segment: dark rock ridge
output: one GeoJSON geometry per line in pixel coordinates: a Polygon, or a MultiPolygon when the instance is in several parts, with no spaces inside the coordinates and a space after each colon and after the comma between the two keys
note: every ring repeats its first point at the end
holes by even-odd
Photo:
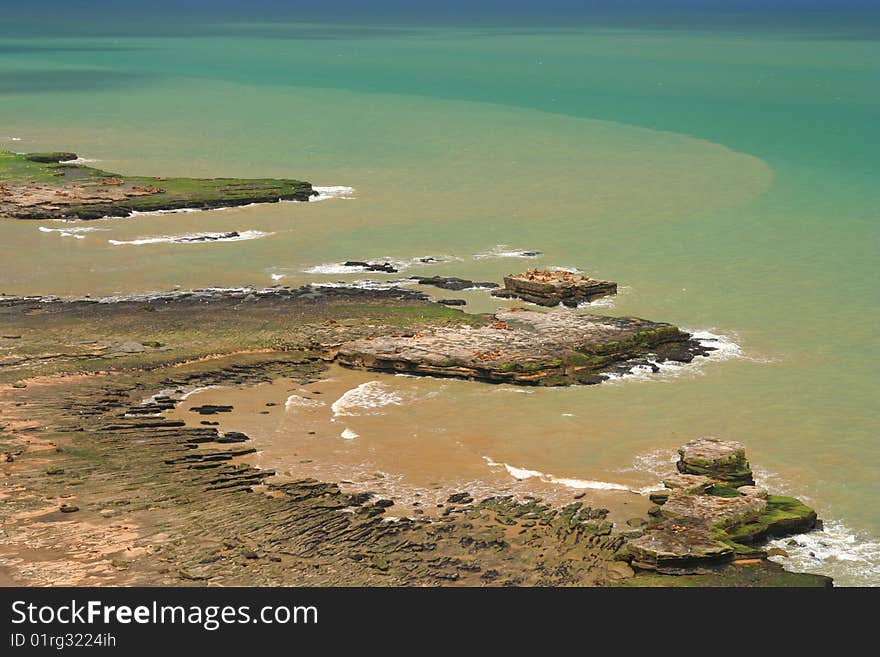
{"type": "Polygon", "coordinates": [[[642,535],[629,541],[627,551],[632,565],[637,568],[675,574],[698,572],[707,566],[747,558],[763,558],[767,554],[754,545],[769,537],[808,532],[817,525],[816,512],[794,498],[771,495],[755,485],[742,443],[714,438],[699,438],[680,447],[679,474],[671,475],[662,482],[668,492],[651,494],[651,500],[660,505],[654,512],[657,521],[645,528],[642,535]]]}
{"type": "Polygon", "coordinates": [[[439,327],[412,333],[371,337],[342,343],[335,358],[341,365],[381,371],[464,378],[491,382],[530,385],[563,385],[579,383],[598,383],[608,378],[605,372],[616,367],[633,367],[652,354],[654,358],[667,358],[656,354],[668,349],[668,354],[686,359],[706,352],[692,336],[669,324],[651,322],[635,318],[617,318],[575,313],[566,310],[538,311],[516,308],[496,312],[488,326],[439,327]]]}
{"type": "Polygon", "coordinates": [[[21,155],[0,150],[0,216],[22,219],[95,219],[107,217],[127,217],[136,212],[187,209],[209,209],[288,200],[305,201],[318,194],[309,183],[290,179],[254,179],[232,178],[200,179],[192,178],[129,176],[104,171],[73,162],[77,157],[75,153],[37,153],[21,155]]]}
{"type": "Polygon", "coordinates": [[[187,243],[194,242],[207,242],[231,239],[240,237],[240,233],[237,231],[231,231],[229,232],[213,234],[200,235],[189,237],[182,237],[175,240],[177,242],[187,243]]]}
{"type": "Polygon", "coordinates": [[[512,274],[504,277],[505,288],[491,292],[493,296],[501,298],[518,298],[543,306],[554,307],[562,304],[569,307],[576,307],[580,304],[605,296],[617,294],[617,283],[596,279],[562,270],[551,271],[543,270],[530,270],[520,274],[512,274]]]}
{"type": "Polygon", "coordinates": [[[345,261],[342,266],[348,267],[366,270],[366,271],[392,273],[397,273],[398,269],[388,262],[378,263],[372,263],[364,261],[345,261]]]}
{"type": "Polygon", "coordinates": [[[465,279],[454,277],[445,277],[437,276],[429,277],[415,276],[410,279],[416,281],[422,285],[429,285],[447,290],[460,291],[472,288],[490,289],[499,288],[498,284],[491,282],[477,282],[465,279]]]}
{"type": "Polygon", "coordinates": [[[175,303],[186,305],[221,304],[225,302],[239,302],[249,299],[281,299],[317,301],[322,300],[350,300],[354,301],[398,299],[420,302],[429,302],[427,295],[414,290],[394,287],[388,288],[332,287],[306,285],[298,288],[279,286],[264,288],[247,287],[239,288],[207,288],[103,297],[82,297],[68,298],[44,295],[22,296],[0,294],[0,307],[32,306],[34,310],[56,307],[60,310],[75,312],[98,304],[122,309],[128,304],[175,303]]]}

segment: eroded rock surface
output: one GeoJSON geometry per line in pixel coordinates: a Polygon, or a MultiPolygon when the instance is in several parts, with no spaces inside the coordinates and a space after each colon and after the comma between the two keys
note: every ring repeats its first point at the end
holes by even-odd
{"type": "Polygon", "coordinates": [[[677,464],[677,469],[684,474],[704,475],[720,481],[727,482],[735,486],[754,485],[754,479],[748,462],[745,455],[745,448],[740,442],[723,440],[712,437],[702,437],[685,444],[679,449],[680,459],[677,464]]]}
{"type": "Polygon", "coordinates": [[[504,288],[492,292],[493,296],[504,298],[519,298],[543,306],[554,307],[562,304],[569,307],[574,307],[601,297],[617,293],[617,284],[611,281],[600,280],[562,270],[549,271],[545,270],[530,270],[520,274],[512,274],[504,277],[504,288]]]}
{"type": "Polygon", "coordinates": [[[669,324],[650,322],[635,318],[617,318],[574,313],[564,310],[542,312],[515,308],[497,312],[489,326],[440,327],[419,332],[361,339],[342,344],[336,357],[341,365],[382,371],[464,378],[493,382],[505,382],[530,385],[562,385],[574,383],[597,383],[607,378],[604,372],[613,367],[672,346],[686,359],[705,351],[690,335],[669,324]]]}
{"type": "Polygon", "coordinates": [[[671,475],[662,480],[669,493],[653,493],[650,499],[663,506],[657,507],[658,522],[646,527],[642,535],[631,540],[627,548],[636,567],[670,573],[692,572],[697,569],[742,557],[763,557],[765,552],[750,546],[770,536],[782,536],[812,530],[817,520],[815,512],[794,498],[768,495],[766,490],[755,485],[742,443],[714,438],[699,438],[680,447],[679,474],[671,475]]]}

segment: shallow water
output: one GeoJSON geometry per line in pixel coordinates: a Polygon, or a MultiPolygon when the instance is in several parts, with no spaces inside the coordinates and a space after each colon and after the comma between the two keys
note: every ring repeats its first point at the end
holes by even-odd
{"type": "MultiPolygon", "coordinates": [[[[332,190],[327,200],[75,223],[2,222],[0,292],[105,295],[182,287],[323,283],[437,274],[488,280],[531,266],[566,266],[621,282],[623,294],[602,304],[603,312],[636,315],[722,335],[738,347],[727,360],[654,377],[638,377],[596,387],[521,392],[460,382],[392,380],[385,386],[421,397],[336,423],[359,437],[324,436],[346,454],[427,488],[440,472],[468,485],[516,483],[501,463],[562,478],[648,486],[644,468],[666,467],[675,447],[699,433],[741,439],[774,487],[809,499],[825,518],[842,526],[839,548],[805,548],[796,565],[832,574],[845,584],[880,584],[880,507],[874,504],[880,460],[877,396],[877,188],[880,43],[842,18],[838,25],[795,31],[752,25],[716,34],[697,28],[459,29],[424,23],[404,32],[317,26],[227,24],[199,35],[18,38],[7,24],[0,63],[0,149],[71,150],[111,171],[164,175],[300,177],[332,190]],[[351,260],[388,260],[400,264],[401,274],[339,273],[338,264],[351,260]],[[232,231],[260,238],[196,243],[166,238],[232,231]],[[533,259],[516,256],[523,249],[543,252],[533,259]],[[854,544],[862,558],[845,560],[854,544]],[[391,453],[404,458],[395,474],[391,453]]],[[[475,312],[499,306],[485,291],[453,292],[429,289],[437,298],[466,297],[475,312]]]]}

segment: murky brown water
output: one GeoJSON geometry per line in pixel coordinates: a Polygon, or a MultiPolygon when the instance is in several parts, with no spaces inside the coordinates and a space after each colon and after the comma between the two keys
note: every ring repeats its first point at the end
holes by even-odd
{"type": "Polygon", "coordinates": [[[609,508],[618,521],[643,513],[650,504],[637,490],[658,483],[653,473],[626,469],[627,462],[617,464],[622,471],[609,473],[606,458],[598,458],[588,471],[603,479],[593,480],[578,478],[586,469],[573,466],[546,473],[531,470],[521,457],[510,464],[503,461],[512,444],[522,445],[528,435],[537,451],[547,450],[546,431],[555,432],[552,441],[575,440],[584,434],[587,424],[574,413],[560,413],[560,422],[536,433],[534,422],[524,421],[511,408],[525,409],[534,394],[542,391],[453,380],[443,381],[348,370],[334,365],[323,380],[304,386],[287,379],[245,388],[210,388],[193,391],[173,414],[197,426],[201,421],[218,422],[222,431],[242,431],[250,436],[259,453],[246,459],[262,468],[275,470],[281,478],[311,477],[338,482],[353,490],[369,490],[399,501],[392,514],[437,513],[450,494],[467,490],[477,499],[492,495],[535,496],[558,504],[578,499],[589,505],[609,508]],[[234,406],[234,412],[203,416],[190,410],[205,403],[234,406]],[[497,422],[503,415],[512,415],[508,422],[497,422]]]}

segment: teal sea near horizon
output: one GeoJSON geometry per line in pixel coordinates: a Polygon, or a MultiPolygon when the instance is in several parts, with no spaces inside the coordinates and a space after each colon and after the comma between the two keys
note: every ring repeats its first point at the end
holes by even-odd
{"type": "MultiPolygon", "coordinates": [[[[0,291],[8,294],[109,295],[165,289],[395,279],[394,275],[348,274],[337,265],[347,260],[391,259],[405,267],[400,275],[447,275],[488,281],[530,266],[568,267],[620,282],[623,292],[600,311],[667,321],[721,338],[725,357],[680,371],[595,387],[535,391],[508,413],[485,413],[487,401],[469,385],[437,387],[458,417],[446,428],[462,462],[491,460],[567,478],[650,485],[678,445],[699,434],[742,440],[767,484],[810,501],[827,527],[791,547],[788,567],[832,575],[841,585],[880,585],[878,354],[877,264],[880,210],[880,16],[838,17],[788,28],[753,21],[720,29],[700,23],[543,26],[466,27],[418,22],[409,25],[224,21],[221,16],[197,28],[89,34],[87,18],[47,19],[46,36],[8,23],[0,33],[0,151],[70,150],[110,171],[159,175],[295,177],[327,189],[322,201],[73,223],[2,220],[0,291]],[[236,230],[247,238],[232,242],[175,243],[174,236],[236,230]],[[467,430],[481,435],[469,444],[467,430]]],[[[488,311],[495,306],[485,293],[467,293],[471,311],[488,311]]],[[[433,402],[425,407],[425,423],[450,415],[433,402]]],[[[391,407],[388,414],[410,412],[417,423],[419,409],[391,407]]],[[[370,431],[354,429],[368,445],[370,431]]]]}

